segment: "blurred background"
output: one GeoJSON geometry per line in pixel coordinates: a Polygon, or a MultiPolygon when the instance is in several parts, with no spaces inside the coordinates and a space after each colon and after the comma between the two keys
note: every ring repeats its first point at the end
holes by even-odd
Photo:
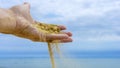
{"type": "MultiPolygon", "coordinates": [[[[73,58],[104,58],[109,59],[107,58],[115,59],[119,59],[120,57],[120,0],[0,0],[0,7],[3,8],[9,8],[12,6],[20,4],[23,4],[23,2],[29,2],[31,5],[31,14],[34,19],[38,21],[48,23],[65,25],[67,27],[67,31],[71,31],[73,34],[73,41],[72,43],[68,43],[62,44],[61,49],[65,55],[65,56],[73,58]]],[[[33,42],[29,40],[13,36],[12,35],[0,34],[0,57],[31,57],[48,58],[49,56],[46,43],[37,42],[33,42]]],[[[120,66],[114,65],[116,66],[115,68],[120,67],[120,66]]],[[[108,68],[106,67],[100,67],[103,68],[108,68]]],[[[119,62],[120,60],[116,60],[119,62]]],[[[114,63],[117,64],[119,63],[114,63]]],[[[80,67],[75,67],[78,68],[80,67]]]]}

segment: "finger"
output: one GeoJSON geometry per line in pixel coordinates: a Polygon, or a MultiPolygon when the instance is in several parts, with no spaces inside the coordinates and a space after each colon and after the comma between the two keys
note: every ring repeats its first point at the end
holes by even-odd
{"type": "Polygon", "coordinates": [[[62,34],[66,34],[71,37],[72,35],[72,33],[70,32],[59,32],[62,34]]]}
{"type": "Polygon", "coordinates": [[[30,14],[30,4],[28,2],[24,2],[24,4],[20,6],[22,6],[21,10],[22,8],[22,12],[23,16],[31,23],[34,23],[34,21],[31,15],[30,14]]]}
{"type": "Polygon", "coordinates": [[[73,41],[69,36],[69,38],[61,40],[60,39],[60,43],[64,43],[71,42],[73,41]]]}
{"type": "Polygon", "coordinates": [[[62,25],[58,25],[58,26],[60,29],[61,30],[66,30],[66,27],[62,25]]]}
{"type": "Polygon", "coordinates": [[[30,4],[28,2],[24,2],[24,6],[26,6],[26,8],[30,9],[30,4]]]}
{"type": "Polygon", "coordinates": [[[21,7],[25,10],[23,11],[28,13],[29,15],[30,13],[30,4],[28,2],[24,2],[23,5],[20,5],[24,7],[21,7]]]}
{"type": "Polygon", "coordinates": [[[74,41],[69,37],[70,38],[59,40],[53,40],[52,43],[66,43],[74,41]]]}
{"type": "Polygon", "coordinates": [[[46,36],[46,39],[49,40],[56,40],[67,39],[69,36],[65,34],[50,34],[46,36]]]}

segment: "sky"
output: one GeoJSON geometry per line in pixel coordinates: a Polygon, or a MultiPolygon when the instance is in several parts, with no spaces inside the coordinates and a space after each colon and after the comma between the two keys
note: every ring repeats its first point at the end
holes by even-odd
{"type": "MultiPolygon", "coordinates": [[[[61,48],[64,53],[69,54],[69,56],[80,57],[80,56],[84,57],[85,55],[89,56],[93,56],[112,57],[120,57],[120,0],[0,0],[0,7],[5,8],[9,8],[15,5],[21,4],[24,2],[29,2],[31,5],[31,14],[34,19],[38,21],[55,24],[61,25],[65,25],[67,28],[66,32],[67,31],[71,31],[73,34],[73,41],[74,42],[70,43],[61,44],[61,48]]],[[[44,57],[48,56],[47,44],[45,43],[37,42],[33,42],[27,39],[20,38],[12,35],[0,34],[0,51],[1,57],[10,56],[20,56],[25,57],[23,56],[31,57],[29,56],[36,57],[44,57]]]]}

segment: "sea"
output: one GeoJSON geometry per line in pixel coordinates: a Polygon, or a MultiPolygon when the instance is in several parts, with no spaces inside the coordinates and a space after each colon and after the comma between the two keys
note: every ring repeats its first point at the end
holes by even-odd
{"type": "MultiPolygon", "coordinates": [[[[66,58],[64,59],[55,59],[56,68],[120,68],[120,58],[66,58]]],[[[48,58],[0,58],[0,68],[52,68],[51,66],[50,59],[48,58]]]]}

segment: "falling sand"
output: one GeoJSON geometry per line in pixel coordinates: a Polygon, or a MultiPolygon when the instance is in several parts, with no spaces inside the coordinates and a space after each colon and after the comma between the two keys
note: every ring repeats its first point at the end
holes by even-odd
{"type": "Polygon", "coordinates": [[[52,50],[51,45],[52,44],[48,43],[48,48],[49,52],[52,65],[52,68],[56,68],[55,65],[54,56],[52,50]]]}
{"type": "Polygon", "coordinates": [[[37,22],[37,23],[33,25],[33,26],[39,30],[41,32],[45,34],[41,34],[40,37],[41,38],[40,41],[46,42],[48,46],[48,49],[50,57],[52,68],[59,68],[57,67],[64,68],[74,68],[74,65],[76,65],[76,63],[73,65],[74,60],[70,60],[66,59],[62,54],[60,49],[59,40],[50,40],[46,39],[46,35],[49,34],[59,34],[61,32],[60,28],[57,27],[59,26],[52,24],[47,24],[39,22],[37,22]],[[63,64],[62,65],[60,64],[55,63],[55,59],[54,54],[56,51],[58,55],[63,64]],[[55,50],[55,51],[52,50],[56,49],[55,50]],[[69,64],[68,63],[69,60],[69,64]]]}
{"type": "MultiPolygon", "coordinates": [[[[56,68],[56,66],[54,56],[53,47],[55,47],[57,48],[55,48],[57,52],[59,55],[60,56],[61,55],[60,50],[58,45],[58,41],[60,40],[48,40],[44,39],[46,38],[46,36],[42,34],[40,35],[41,37],[40,41],[44,41],[47,42],[48,46],[48,49],[50,56],[52,67],[52,68],[56,68]],[[52,47],[53,44],[55,46],[52,47]]],[[[56,34],[60,33],[60,30],[57,25],[49,24],[48,24],[37,22],[38,23],[33,26],[36,27],[39,31],[44,33],[47,34],[56,34]]]]}

